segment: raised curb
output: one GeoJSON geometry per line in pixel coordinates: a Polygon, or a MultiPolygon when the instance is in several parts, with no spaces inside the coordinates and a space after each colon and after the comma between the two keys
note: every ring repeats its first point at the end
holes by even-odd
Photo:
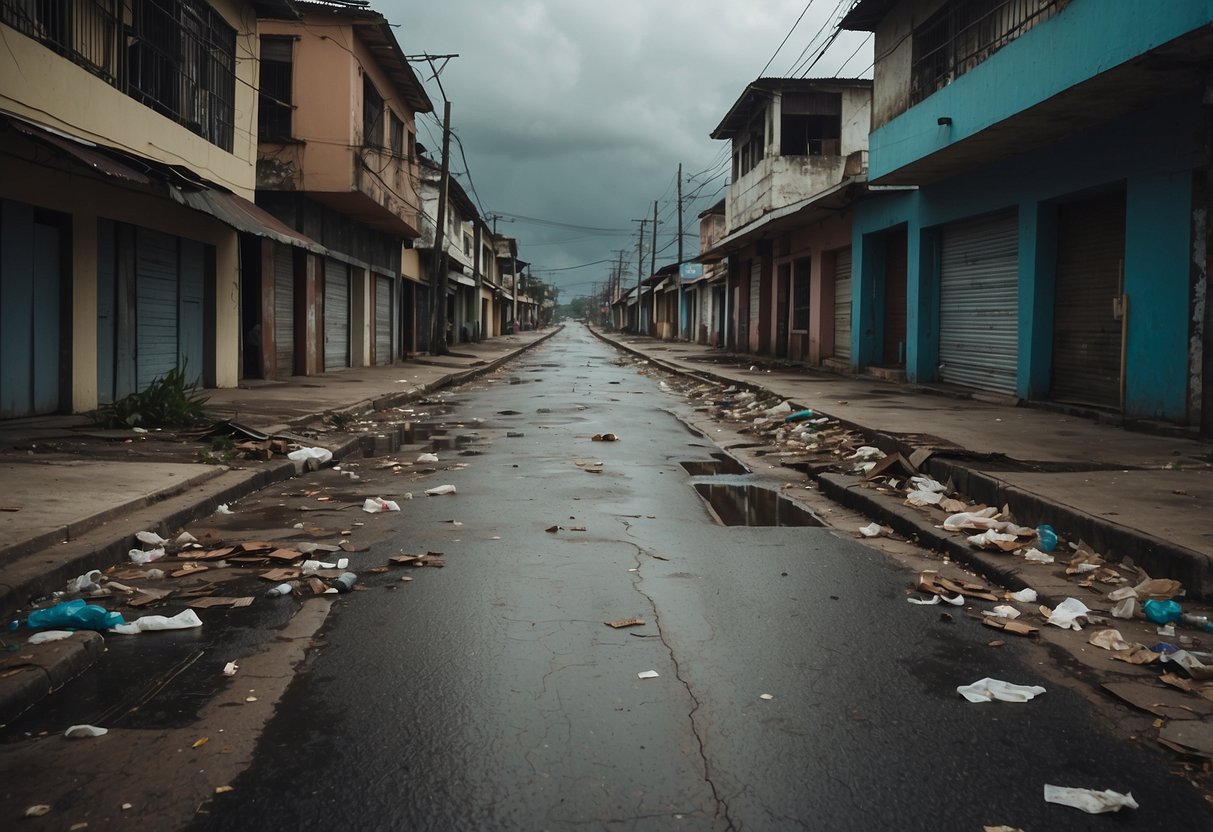
{"type": "Polygon", "coordinates": [[[18,664],[30,666],[28,670],[0,680],[0,726],[9,724],[30,707],[86,670],[104,651],[104,640],[98,633],[83,631],[74,633],[70,638],[38,645],[24,645],[20,651],[18,659],[5,662],[10,668],[18,664]]]}

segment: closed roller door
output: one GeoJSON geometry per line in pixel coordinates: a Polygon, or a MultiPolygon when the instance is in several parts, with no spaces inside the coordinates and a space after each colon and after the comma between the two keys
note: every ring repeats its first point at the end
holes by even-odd
{"type": "Polygon", "coordinates": [[[137,389],[144,390],[155,380],[176,368],[178,363],[178,240],[174,236],[139,228],[136,230],[137,340],[136,379],[137,389]]]}
{"type": "Polygon", "coordinates": [[[835,258],[834,293],[834,358],[849,360],[851,356],[852,282],[852,257],[850,248],[837,250],[835,258]]]}
{"type": "Polygon", "coordinates": [[[943,231],[940,301],[940,380],[995,392],[1014,394],[1016,388],[1018,275],[1016,217],[1011,215],[950,226],[943,231]]]}
{"type": "Polygon", "coordinates": [[[1125,241],[1125,196],[1123,192],[1059,207],[1058,256],[1055,295],[1051,397],[1057,400],[1119,409],[1121,358],[1122,322],[1114,317],[1113,300],[1120,295],[1125,241]]]}
{"type": "Polygon", "coordinates": [[[206,260],[206,246],[196,241],[181,239],[178,246],[180,251],[178,329],[179,366],[183,368],[187,383],[202,384],[204,357],[204,312],[203,308],[206,260]]]}
{"type": "Polygon", "coordinates": [[[902,231],[890,235],[887,241],[886,258],[883,361],[885,367],[895,367],[904,365],[906,330],[907,284],[907,233],[902,231]]]}
{"type": "Polygon", "coordinates": [[[375,363],[379,365],[385,365],[392,363],[392,295],[393,283],[391,278],[383,276],[376,276],[375,311],[375,363]]]}
{"type": "Polygon", "coordinates": [[[274,268],[274,327],[275,349],[275,375],[281,379],[294,374],[294,281],[293,250],[285,246],[278,246],[275,253],[274,268]]]}
{"type": "Polygon", "coordinates": [[[350,343],[349,302],[349,286],[348,267],[343,263],[327,259],[325,266],[324,328],[325,336],[325,371],[341,370],[349,366],[350,343]]]}
{"type": "Polygon", "coordinates": [[[751,262],[749,284],[748,331],[747,345],[750,352],[761,352],[764,346],[759,341],[760,323],[762,313],[761,304],[761,260],[751,262]]]}

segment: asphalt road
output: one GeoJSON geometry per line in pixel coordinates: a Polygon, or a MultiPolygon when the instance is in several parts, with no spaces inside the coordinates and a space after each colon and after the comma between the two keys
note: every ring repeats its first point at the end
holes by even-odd
{"type": "Polygon", "coordinates": [[[613,364],[618,354],[573,325],[496,377],[455,394],[448,418],[478,435],[464,469],[435,476],[458,487],[457,495],[414,499],[391,517],[395,533],[366,556],[368,563],[399,552],[443,551],[446,568],[412,570],[413,582],[388,590],[391,574],[333,609],[322,642],[281,700],[247,771],[196,817],[196,830],[726,829],[975,830],[1003,824],[1024,829],[1208,829],[1212,814],[1195,792],[1169,774],[1166,757],[1116,735],[1077,694],[1059,686],[1029,704],[968,704],[954,688],[988,676],[1022,684],[1042,684],[1040,648],[1016,640],[993,650],[990,631],[961,616],[942,622],[939,608],[904,602],[911,576],[879,553],[824,527],[724,527],[713,521],[680,462],[709,459],[715,448],[669,412],[687,405],[631,366],[613,364]],[[1090,816],[1042,801],[1045,783],[1132,792],[1142,808],[1115,816],[1090,816]],[[646,624],[616,631],[603,622],[634,616],[646,624]],[[591,442],[592,433],[619,433],[619,443],[591,442]]]}

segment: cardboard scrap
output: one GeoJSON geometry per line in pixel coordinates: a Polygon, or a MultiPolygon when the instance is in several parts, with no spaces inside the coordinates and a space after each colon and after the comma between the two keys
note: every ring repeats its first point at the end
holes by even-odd
{"type": "Polygon", "coordinates": [[[984,625],[1004,632],[1027,637],[1035,637],[1039,635],[1039,630],[1035,627],[1017,620],[998,618],[983,616],[981,620],[984,625]]]}
{"type": "Polygon", "coordinates": [[[186,563],[181,568],[170,573],[170,577],[174,578],[178,578],[199,572],[207,571],[210,567],[195,563],[186,563]]]}
{"type": "Polygon", "coordinates": [[[646,623],[642,618],[635,617],[604,622],[606,625],[615,629],[619,629],[636,626],[641,626],[646,623]]]}
{"type": "Polygon", "coordinates": [[[962,595],[967,598],[972,598],[991,601],[999,601],[999,597],[985,585],[971,582],[961,579],[953,579],[941,577],[935,570],[925,570],[919,574],[916,586],[918,590],[932,594],[944,596],[962,595]]]}
{"type": "Polygon", "coordinates": [[[1126,703],[1138,709],[1169,720],[1186,720],[1201,719],[1204,715],[1213,714],[1213,703],[1209,703],[1174,689],[1141,682],[1109,682],[1101,685],[1107,692],[1126,703]]]}
{"type": "Polygon", "coordinates": [[[304,555],[300,552],[292,549],[277,548],[264,554],[264,556],[272,560],[278,561],[291,562],[301,559],[304,555]]]}
{"type": "Polygon", "coordinates": [[[253,596],[233,597],[210,596],[193,600],[188,605],[193,608],[206,608],[223,606],[227,606],[236,609],[250,606],[254,600],[253,596]]]}
{"type": "Polygon", "coordinates": [[[279,583],[296,579],[301,575],[299,568],[276,568],[259,574],[259,578],[275,583],[279,583]]]}
{"type": "Polygon", "coordinates": [[[1159,731],[1158,739],[1160,743],[1182,754],[1207,759],[1213,759],[1213,723],[1206,721],[1176,721],[1164,725],[1159,731]]]}
{"type": "Polygon", "coordinates": [[[195,552],[191,553],[191,557],[196,560],[214,560],[221,559],[232,554],[236,551],[235,547],[228,546],[216,549],[195,552]]]}
{"type": "Polygon", "coordinates": [[[147,606],[163,600],[172,595],[173,590],[169,589],[140,588],[138,594],[126,602],[128,606],[137,607],[147,606]]]}

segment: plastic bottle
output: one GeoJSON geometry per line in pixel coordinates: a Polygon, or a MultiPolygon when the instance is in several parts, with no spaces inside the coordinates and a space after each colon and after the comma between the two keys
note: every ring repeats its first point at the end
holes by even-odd
{"type": "Polygon", "coordinates": [[[1050,553],[1054,551],[1058,544],[1058,537],[1051,525],[1044,524],[1037,527],[1038,542],[1040,551],[1046,553],[1050,553]]]}
{"type": "Polygon", "coordinates": [[[1207,616],[1189,613],[1182,613],[1181,620],[1184,625],[1207,632],[1213,632],[1213,624],[1207,616]]]}
{"type": "Polygon", "coordinates": [[[351,591],[357,579],[356,573],[347,572],[332,581],[331,586],[336,589],[340,593],[347,593],[351,591]]]}
{"type": "Polygon", "coordinates": [[[278,597],[291,594],[294,588],[291,583],[282,583],[272,588],[266,592],[266,597],[278,597]]]}

